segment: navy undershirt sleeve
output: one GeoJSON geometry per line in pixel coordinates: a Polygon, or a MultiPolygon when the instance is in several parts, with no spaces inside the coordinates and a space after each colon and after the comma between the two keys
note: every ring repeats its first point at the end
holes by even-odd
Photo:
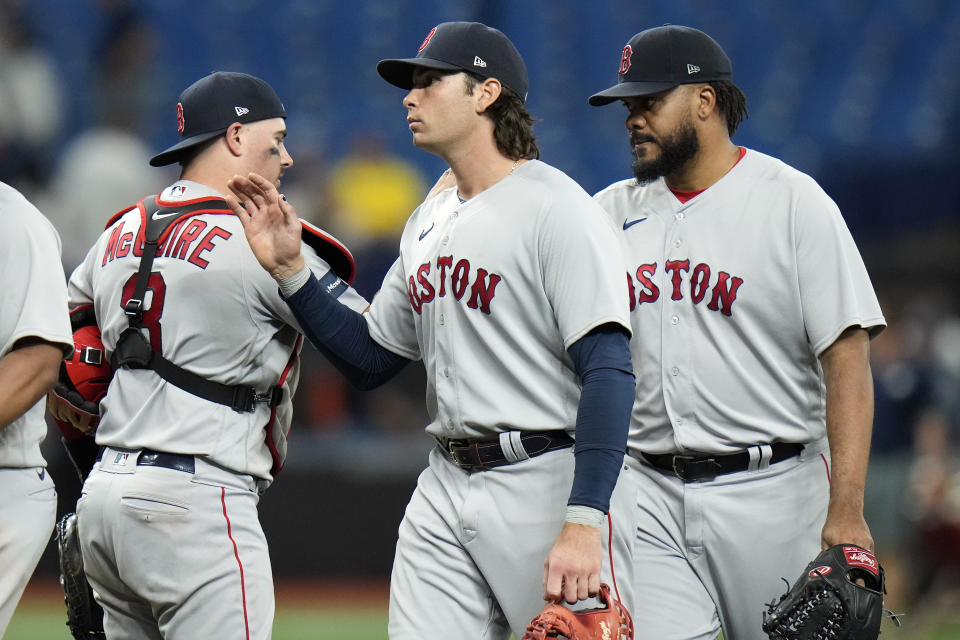
{"type": "Polygon", "coordinates": [[[325,291],[315,276],[311,275],[310,279],[296,292],[285,300],[293,312],[308,339],[353,385],[362,390],[373,389],[389,380],[411,361],[383,347],[370,337],[368,325],[363,315],[341,304],[331,295],[325,291]]]}
{"type": "Polygon", "coordinates": [[[575,431],[575,471],[572,491],[567,504],[589,506],[608,513],[610,496],[617,481],[625,452],[631,410],[635,393],[635,381],[629,347],[629,336],[623,327],[613,324],[605,324],[592,330],[568,349],[581,382],[581,391],[575,431]]]}

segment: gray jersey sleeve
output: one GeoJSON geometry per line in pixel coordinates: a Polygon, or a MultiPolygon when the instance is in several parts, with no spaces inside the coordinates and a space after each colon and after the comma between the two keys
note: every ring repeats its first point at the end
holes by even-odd
{"type": "Polygon", "coordinates": [[[543,218],[544,229],[538,239],[538,245],[544,289],[552,305],[564,347],[568,348],[592,329],[606,323],[616,323],[630,333],[626,284],[623,276],[626,266],[619,243],[605,213],[597,203],[584,194],[583,197],[567,198],[561,203],[555,203],[550,214],[543,218]]]}
{"type": "Polygon", "coordinates": [[[796,218],[797,268],[803,319],[811,346],[818,356],[837,339],[845,328],[858,325],[868,330],[872,338],[884,328],[885,322],[862,258],[837,206],[811,179],[810,183],[798,198],[796,218]]]}
{"type": "Polygon", "coordinates": [[[53,226],[25,200],[20,198],[13,203],[25,208],[25,213],[5,212],[5,231],[0,236],[0,270],[4,274],[3,303],[0,307],[0,356],[7,354],[18,340],[27,337],[36,337],[60,346],[69,354],[73,345],[66,305],[66,283],[60,259],[61,251],[60,240],[53,226]]]}

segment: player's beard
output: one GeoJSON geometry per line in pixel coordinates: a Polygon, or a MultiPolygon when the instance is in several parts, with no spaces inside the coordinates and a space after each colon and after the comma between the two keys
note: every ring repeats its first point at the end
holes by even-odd
{"type": "Polygon", "coordinates": [[[641,159],[635,155],[632,166],[633,174],[640,185],[647,184],[663,176],[667,176],[683,169],[688,162],[699,152],[700,146],[697,132],[689,117],[681,122],[669,135],[657,140],[647,135],[637,132],[631,132],[630,137],[631,149],[641,142],[655,142],[660,148],[660,155],[652,160],[646,161],[641,159]]]}

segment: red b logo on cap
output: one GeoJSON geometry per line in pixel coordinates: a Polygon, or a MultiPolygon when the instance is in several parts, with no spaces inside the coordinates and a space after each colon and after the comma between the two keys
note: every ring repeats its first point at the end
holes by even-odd
{"type": "Polygon", "coordinates": [[[622,56],[618,73],[620,75],[624,74],[630,69],[631,63],[632,49],[630,45],[626,45],[623,49],[622,56]]]}
{"type": "Polygon", "coordinates": [[[177,124],[178,128],[178,133],[183,133],[185,121],[184,120],[182,103],[178,103],[176,109],[177,124]]]}
{"type": "Polygon", "coordinates": [[[428,34],[418,49],[418,53],[424,49],[427,46],[434,35],[436,33],[437,29],[435,26],[428,34]]]}

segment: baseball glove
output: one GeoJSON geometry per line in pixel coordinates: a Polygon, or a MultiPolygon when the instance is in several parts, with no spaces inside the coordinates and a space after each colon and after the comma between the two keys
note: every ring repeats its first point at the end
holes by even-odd
{"type": "Polygon", "coordinates": [[[60,579],[64,592],[67,611],[67,624],[75,640],[106,640],[103,628],[103,609],[95,602],[92,590],[88,584],[84,570],[76,523],[76,513],[68,513],[57,523],[55,535],[59,554],[60,579]]]}
{"type": "Polygon", "coordinates": [[[630,614],[620,602],[611,596],[608,585],[602,583],[598,597],[604,608],[575,612],[559,603],[548,603],[540,614],[535,617],[527,628],[522,640],[544,640],[550,638],[565,638],[569,640],[633,640],[633,623],[630,614]]]}
{"type": "MultiPolygon", "coordinates": [[[[113,372],[106,355],[92,305],[85,305],[74,310],[71,314],[71,322],[73,331],[74,351],[61,365],[59,379],[53,390],[54,395],[87,421],[89,433],[94,431],[99,421],[99,402],[106,394],[113,372]]],[[[53,419],[63,436],[70,441],[83,438],[85,434],[54,414],[53,419]]]]}
{"type": "Polygon", "coordinates": [[[899,623],[895,616],[883,609],[883,595],[885,591],[885,575],[874,554],[858,546],[840,543],[822,551],[804,570],[800,577],[779,600],[769,603],[767,611],[763,614],[763,630],[771,640],[876,640],[879,634],[881,619],[885,613],[899,623]],[[857,584],[856,579],[862,579],[864,586],[857,584]]]}

